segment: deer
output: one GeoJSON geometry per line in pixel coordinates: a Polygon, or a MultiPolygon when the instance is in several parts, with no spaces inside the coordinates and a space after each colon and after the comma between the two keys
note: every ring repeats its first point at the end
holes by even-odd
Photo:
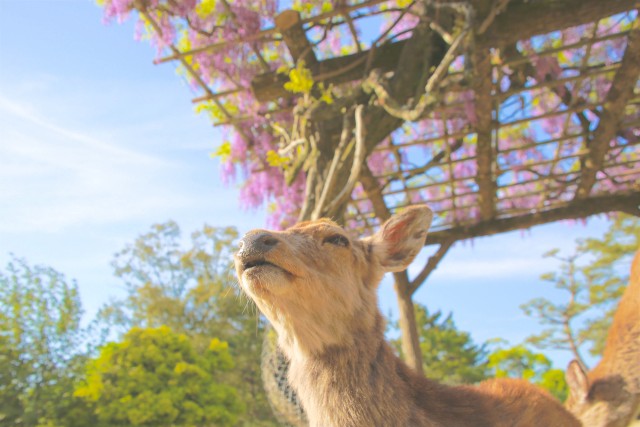
{"type": "Polygon", "coordinates": [[[297,393],[312,427],[437,427],[472,426],[476,427],[581,426],[576,418],[548,393],[523,380],[511,379],[490,379],[476,386],[448,386],[426,378],[409,367],[395,353],[384,338],[385,322],[378,306],[377,288],[385,273],[402,271],[407,268],[424,245],[434,213],[426,206],[420,205],[407,208],[388,219],[375,234],[360,240],[329,219],[302,222],[284,231],[252,230],[241,239],[234,261],[240,287],[270,322],[278,335],[278,344],[290,362],[288,380],[297,393]]]}
{"type": "Polygon", "coordinates": [[[569,389],[569,396],[565,406],[588,427],[626,427],[631,425],[640,426],[638,419],[640,412],[640,248],[632,261],[630,280],[619,302],[608,333],[602,357],[594,369],[587,373],[576,360],[572,360],[567,368],[566,379],[569,389]]]}

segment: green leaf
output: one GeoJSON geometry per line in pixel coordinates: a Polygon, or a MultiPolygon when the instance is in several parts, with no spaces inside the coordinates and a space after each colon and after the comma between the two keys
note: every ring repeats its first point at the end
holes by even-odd
{"type": "Polygon", "coordinates": [[[266,159],[268,164],[273,167],[278,167],[286,169],[290,161],[291,160],[287,157],[280,156],[277,152],[273,150],[268,150],[266,159]]]}
{"type": "Polygon", "coordinates": [[[227,160],[231,154],[231,143],[228,141],[224,141],[214,152],[209,155],[213,158],[218,157],[220,157],[222,161],[227,161],[227,160]]]}
{"type": "Polygon", "coordinates": [[[213,12],[215,10],[216,0],[200,0],[199,4],[196,7],[196,12],[198,16],[202,19],[209,17],[213,12]]]}
{"type": "Polygon", "coordinates": [[[86,380],[76,391],[76,395],[89,400],[96,406],[98,416],[102,422],[109,424],[129,423],[135,426],[165,426],[210,425],[233,426],[243,409],[238,399],[237,391],[231,387],[215,380],[218,374],[228,370],[232,366],[227,344],[219,340],[213,340],[215,351],[199,353],[186,335],[175,333],[165,325],[157,328],[132,328],[125,336],[122,342],[108,344],[88,366],[86,380]]]}
{"type": "Polygon", "coordinates": [[[299,93],[306,94],[310,93],[314,83],[312,75],[309,69],[305,68],[305,62],[301,59],[294,68],[289,71],[289,81],[284,84],[285,89],[293,93],[299,93]]]}

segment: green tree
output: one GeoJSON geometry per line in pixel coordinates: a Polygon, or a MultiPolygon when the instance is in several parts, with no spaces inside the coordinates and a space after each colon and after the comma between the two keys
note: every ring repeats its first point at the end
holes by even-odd
{"type": "Polygon", "coordinates": [[[264,325],[254,308],[237,288],[232,268],[232,254],[235,250],[236,229],[230,228],[218,228],[206,226],[191,234],[191,238],[186,245],[180,229],[175,222],[170,221],[162,224],[156,224],[117,254],[113,262],[115,273],[124,283],[128,295],[122,300],[114,301],[102,308],[100,315],[107,323],[115,326],[121,333],[133,327],[155,327],[166,325],[178,333],[186,334],[198,349],[205,349],[213,336],[229,343],[229,350],[235,363],[235,369],[221,374],[226,384],[234,386],[247,406],[247,411],[240,419],[241,424],[255,426],[273,426],[275,422],[262,385],[260,371],[261,339],[264,325]]]}
{"type": "Polygon", "coordinates": [[[545,298],[536,298],[521,306],[526,315],[537,318],[546,327],[541,333],[530,336],[527,341],[539,349],[559,349],[571,351],[573,357],[586,367],[580,349],[587,345],[592,356],[601,354],[614,311],[629,279],[629,264],[634,253],[640,246],[640,219],[626,215],[619,215],[611,223],[610,227],[601,238],[591,238],[577,241],[574,253],[568,256],[559,256],[557,248],[544,255],[556,258],[561,262],[559,271],[544,274],[541,278],[567,294],[567,298],[563,301],[559,302],[545,298]]]}
{"type": "Polygon", "coordinates": [[[550,348],[570,351],[575,359],[585,366],[580,350],[585,341],[585,335],[580,333],[577,325],[591,308],[589,298],[590,277],[586,276],[577,263],[578,258],[585,255],[579,251],[569,256],[563,257],[558,255],[558,250],[553,250],[545,254],[546,257],[553,257],[561,262],[559,272],[550,272],[542,275],[541,279],[547,282],[553,283],[555,288],[568,293],[568,298],[564,301],[558,302],[542,297],[534,299],[520,306],[526,315],[537,318],[541,324],[547,326],[540,333],[531,335],[526,341],[536,347],[542,349],[550,348]]]}
{"type": "Polygon", "coordinates": [[[544,355],[540,353],[534,353],[523,345],[518,345],[510,348],[498,348],[489,355],[487,367],[491,370],[496,378],[520,378],[525,379],[542,387],[547,390],[561,401],[565,400],[567,396],[568,390],[564,377],[564,372],[559,369],[554,369],[550,360],[544,355]]]}
{"type": "Polygon", "coordinates": [[[589,291],[590,302],[601,314],[587,320],[584,329],[581,333],[585,340],[591,343],[590,354],[599,356],[603,351],[606,338],[617,304],[629,281],[630,266],[634,254],[640,247],[640,218],[619,213],[601,239],[589,238],[579,243],[579,249],[592,256],[592,260],[584,267],[584,271],[590,282],[589,291]]]}
{"type": "MultiPolygon", "coordinates": [[[[444,318],[440,310],[431,315],[425,306],[416,303],[415,308],[416,321],[419,333],[419,341],[422,353],[423,367],[426,376],[448,384],[455,384],[476,383],[485,379],[487,375],[486,360],[487,353],[484,345],[475,345],[469,333],[457,329],[453,320],[451,313],[444,318]]],[[[400,340],[396,340],[394,343],[398,351],[401,352],[400,340]]]]}
{"type": "Polygon", "coordinates": [[[25,385],[21,380],[20,376],[20,354],[14,343],[10,338],[5,327],[8,323],[5,314],[0,312],[0,324],[2,327],[0,337],[0,425],[19,425],[21,419],[23,414],[20,396],[23,392],[25,385]]]}
{"type": "Polygon", "coordinates": [[[0,272],[0,423],[9,426],[65,425],[70,427],[84,425],[91,420],[91,412],[83,403],[72,396],[73,388],[85,358],[81,345],[83,341],[83,330],[79,324],[82,311],[76,283],[67,281],[63,275],[52,268],[44,266],[31,266],[24,260],[12,256],[4,271],[0,272]]]}
{"type": "Polygon", "coordinates": [[[153,426],[234,426],[238,416],[243,410],[243,406],[234,388],[221,383],[219,374],[232,368],[233,364],[226,342],[213,338],[205,352],[199,352],[185,335],[174,333],[167,326],[149,329],[133,328],[120,343],[109,343],[101,349],[99,356],[87,365],[85,383],[78,387],[75,394],[95,404],[99,420],[110,425],[153,426]]]}

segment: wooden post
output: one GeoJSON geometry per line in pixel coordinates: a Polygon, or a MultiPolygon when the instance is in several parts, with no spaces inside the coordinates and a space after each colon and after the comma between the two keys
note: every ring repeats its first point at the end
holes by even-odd
{"type": "Polygon", "coordinates": [[[420,347],[416,321],[408,276],[407,271],[397,273],[393,273],[395,281],[394,286],[398,300],[400,329],[402,334],[402,349],[405,362],[418,373],[424,375],[422,360],[422,355],[420,347]]]}

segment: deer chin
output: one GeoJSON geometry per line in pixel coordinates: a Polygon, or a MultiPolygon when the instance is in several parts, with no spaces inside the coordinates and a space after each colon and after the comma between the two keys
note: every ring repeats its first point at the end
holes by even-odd
{"type": "Polygon", "coordinates": [[[271,295],[277,295],[286,291],[290,286],[292,275],[287,270],[272,262],[265,260],[259,260],[242,265],[242,271],[240,277],[241,285],[250,295],[261,298],[269,297],[271,295]]]}

